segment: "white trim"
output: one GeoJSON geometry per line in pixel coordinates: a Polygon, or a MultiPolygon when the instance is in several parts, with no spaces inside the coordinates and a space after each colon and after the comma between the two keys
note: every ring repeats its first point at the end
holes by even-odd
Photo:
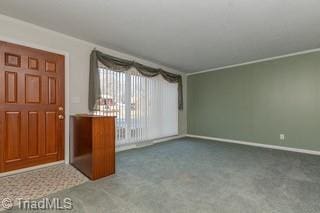
{"type": "Polygon", "coordinates": [[[178,135],[164,138],[158,139],[153,140],[153,144],[155,144],[168,141],[176,139],[179,139],[187,136],[183,134],[182,135],[178,135]]]}
{"type": "Polygon", "coordinates": [[[48,167],[57,165],[65,163],[65,161],[56,161],[58,162],[47,163],[49,164],[44,164],[36,166],[25,168],[17,170],[1,173],[0,172],[0,177],[2,177],[9,176],[21,173],[29,172],[31,171],[40,169],[48,167]]]}
{"type": "Polygon", "coordinates": [[[140,144],[131,144],[129,145],[116,147],[116,152],[119,152],[132,149],[140,148],[153,145],[159,143],[168,141],[181,138],[186,137],[186,135],[179,135],[175,136],[169,137],[158,139],[157,139],[140,144]]]}
{"type": "Polygon", "coordinates": [[[69,63],[70,65],[69,58],[69,53],[63,50],[60,50],[40,45],[33,43],[7,37],[3,36],[0,35],[0,40],[6,42],[12,43],[29,47],[37,49],[54,53],[64,55],[65,59],[65,88],[65,110],[64,108],[65,116],[65,142],[64,140],[65,146],[64,150],[65,152],[65,161],[68,165],[69,161],[69,116],[70,112],[69,107],[69,84],[70,68],[69,63]]]}
{"type": "Polygon", "coordinates": [[[320,151],[316,151],[304,149],[294,148],[287,147],[275,145],[262,144],[253,142],[242,141],[238,140],[221,138],[214,137],[210,137],[197,135],[187,134],[186,136],[188,137],[204,139],[208,140],[212,140],[222,142],[238,144],[265,148],[280,150],[302,153],[314,155],[320,155],[320,151]]]}
{"type": "Polygon", "coordinates": [[[261,62],[269,61],[283,58],[300,55],[316,52],[320,52],[320,48],[315,48],[317,49],[313,49],[302,51],[297,52],[283,55],[277,56],[261,59],[250,61],[247,62],[230,65],[205,70],[193,72],[194,73],[188,73],[186,74],[187,76],[199,74],[209,72],[216,71],[224,69],[236,67],[241,66],[258,63],[261,62]]]}

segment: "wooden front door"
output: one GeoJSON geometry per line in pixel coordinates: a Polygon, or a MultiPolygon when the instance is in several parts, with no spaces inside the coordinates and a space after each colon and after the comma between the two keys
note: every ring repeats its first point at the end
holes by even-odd
{"type": "Polygon", "coordinates": [[[64,160],[64,56],[40,50],[18,45],[0,41],[0,172],[4,172],[56,161],[64,160]]]}

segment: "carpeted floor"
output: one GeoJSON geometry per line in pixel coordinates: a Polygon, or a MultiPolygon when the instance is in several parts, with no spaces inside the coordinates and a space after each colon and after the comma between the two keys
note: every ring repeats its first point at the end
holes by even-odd
{"type": "Polygon", "coordinates": [[[73,212],[121,212],[126,213],[135,212],[139,213],[170,212],[193,213],[197,212],[238,213],[320,213],[320,156],[315,156],[233,144],[222,143],[198,139],[185,138],[162,143],[147,147],[117,153],[117,175],[94,182],[88,182],[64,191],[51,195],[52,198],[61,198],[70,197],[73,201],[73,212]]]}

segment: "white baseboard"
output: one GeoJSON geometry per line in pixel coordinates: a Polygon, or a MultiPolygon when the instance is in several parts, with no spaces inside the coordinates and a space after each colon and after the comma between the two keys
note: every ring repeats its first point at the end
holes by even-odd
{"type": "Polygon", "coordinates": [[[243,141],[230,139],[220,138],[214,137],[210,137],[197,135],[187,134],[186,136],[188,137],[204,139],[217,141],[222,142],[238,144],[253,146],[258,147],[273,149],[280,150],[295,152],[308,154],[315,155],[320,155],[320,151],[316,151],[310,150],[305,149],[293,148],[282,146],[273,145],[263,144],[252,142],[243,141]]]}
{"type": "Polygon", "coordinates": [[[147,142],[140,144],[132,144],[116,147],[116,152],[119,152],[132,149],[141,148],[147,146],[153,145],[159,143],[171,140],[186,137],[186,135],[176,135],[178,136],[174,136],[165,138],[157,139],[147,142]]]}
{"type": "Polygon", "coordinates": [[[36,166],[20,169],[12,171],[1,173],[0,172],[0,177],[10,176],[13,175],[21,173],[28,172],[39,169],[52,166],[60,164],[64,164],[65,162],[63,159],[62,161],[52,162],[53,163],[44,164],[36,166]]]}

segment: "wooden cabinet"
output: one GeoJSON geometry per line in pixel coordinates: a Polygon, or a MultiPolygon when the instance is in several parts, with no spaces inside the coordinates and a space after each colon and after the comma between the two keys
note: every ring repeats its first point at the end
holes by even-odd
{"type": "Polygon", "coordinates": [[[91,179],[95,180],[115,173],[115,117],[87,115],[75,115],[71,116],[70,125],[70,163],[76,168],[91,179]]]}

